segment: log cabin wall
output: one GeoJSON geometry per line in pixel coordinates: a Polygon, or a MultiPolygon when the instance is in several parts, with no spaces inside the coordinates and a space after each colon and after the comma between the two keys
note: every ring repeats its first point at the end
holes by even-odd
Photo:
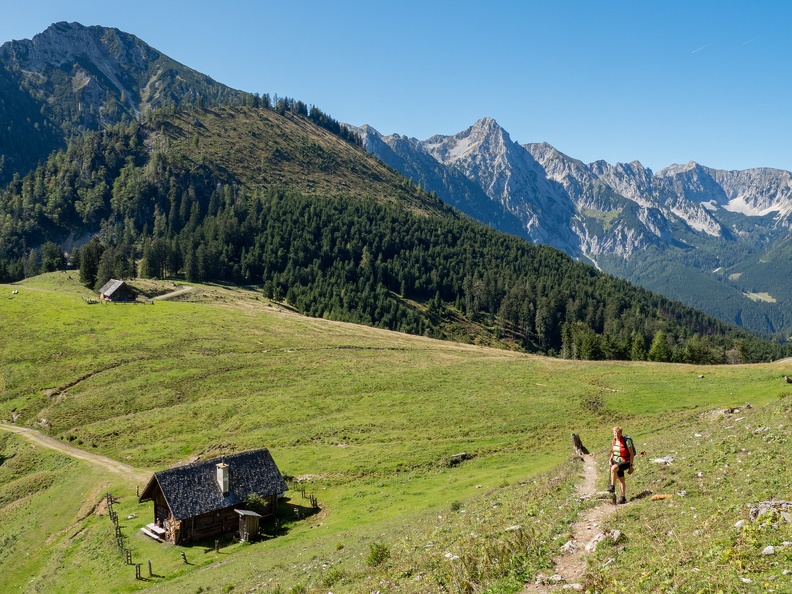
{"type": "Polygon", "coordinates": [[[262,517],[272,517],[276,515],[278,506],[278,500],[279,498],[277,494],[268,496],[269,504],[266,510],[262,515],[262,517]]]}
{"type": "Polygon", "coordinates": [[[238,525],[238,516],[235,512],[233,507],[229,507],[221,510],[210,512],[186,519],[181,522],[181,532],[179,540],[176,544],[181,544],[195,541],[225,533],[236,529],[238,525]]]}

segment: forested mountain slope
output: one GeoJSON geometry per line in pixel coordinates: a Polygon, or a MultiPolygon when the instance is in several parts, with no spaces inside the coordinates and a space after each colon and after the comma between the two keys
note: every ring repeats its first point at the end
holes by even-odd
{"type": "Polygon", "coordinates": [[[85,283],[94,287],[110,277],[184,275],[188,280],[262,284],[269,296],[285,300],[307,314],[448,338],[505,342],[528,350],[585,358],[624,358],[710,362],[762,360],[781,356],[782,350],[691,310],[572,261],[554,248],[537,246],[482,226],[454,211],[365,152],[350,139],[331,132],[334,120],[297,102],[287,101],[274,108],[210,108],[157,114],[142,123],[121,124],[77,141],[22,179],[14,181],[0,196],[2,277],[9,281],[44,263],[45,248],[75,237],[97,236],[72,256],[85,283]],[[41,255],[30,256],[30,249],[41,245],[41,255]]]}

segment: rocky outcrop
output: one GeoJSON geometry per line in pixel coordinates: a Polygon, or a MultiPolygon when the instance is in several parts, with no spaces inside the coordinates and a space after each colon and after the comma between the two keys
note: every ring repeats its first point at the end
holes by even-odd
{"type": "Polygon", "coordinates": [[[0,65],[23,91],[28,93],[39,105],[42,113],[68,136],[71,131],[98,129],[125,119],[138,118],[145,109],[184,103],[210,102],[214,100],[244,95],[176,62],[132,35],[113,28],[59,22],[29,40],[10,41],[0,46],[0,65]]]}

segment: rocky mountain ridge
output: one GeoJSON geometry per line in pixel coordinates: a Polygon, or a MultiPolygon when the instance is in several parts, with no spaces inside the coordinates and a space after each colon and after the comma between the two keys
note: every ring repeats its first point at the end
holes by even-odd
{"type": "Polygon", "coordinates": [[[13,171],[24,173],[54,150],[64,148],[68,139],[87,130],[97,130],[124,120],[138,119],[141,114],[153,109],[243,100],[248,94],[230,88],[169,58],[133,35],[111,28],[59,22],[29,40],[9,41],[0,46],[0,116],[7,133],[0,136],[0,151],[6,163],[4,176],[0,166],[0,181],[7,181],[13,171]],[[36,143],[36,151],[29,147],[36,143]]]}
{"type": "Polygon", "coordinates": [[[741,286],[742,266],[747,266],[789,235],[792,216],[792,173],[767,167],[734,172],[718,170],[693,162],[667,167],[655,173],[637,161],[612,165],[602,160],[587,164],[564,154],[546,142],[518,145],[492,118],[483,118],[467,129],[453,136],[436,135],[422,141],[397,135],[383,136],[368,125],[357,129],[367,149],[388,164],[437,193],[440,198],[487,224],[537,243],[547,243],[603,269],[657,291],[662,285],[667,295],[701,307],[702,282],[713,294],[723,289],[734,301],[729,307],[703,308],[730,322],[745,323],[745,318],[758,320],[749,327],[757,331],[773,333],[789,327],[792,311],[781,316],[766,311],[786,298],[778,284],[765,302],[752,296],[763,293],[763,286],[741,286]],[[646,273],[659,259],[674,263],[674,271],[653,272],[673,276],[675,280],[648,278],[646,273]],[[475,186],[459,197],[463,179],[475,186]]]}

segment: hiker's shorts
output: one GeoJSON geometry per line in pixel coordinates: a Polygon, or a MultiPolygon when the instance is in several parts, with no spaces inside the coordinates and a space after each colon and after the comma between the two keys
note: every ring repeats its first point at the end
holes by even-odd
{"type": "Polygon", "coordinates": [[[620,462],[622,463],[618,463],[618,469],[617,476],[621,478],[622,477],[624,477],[624,471],[629,469],[631,463],[627,462],[620,462]]]}

